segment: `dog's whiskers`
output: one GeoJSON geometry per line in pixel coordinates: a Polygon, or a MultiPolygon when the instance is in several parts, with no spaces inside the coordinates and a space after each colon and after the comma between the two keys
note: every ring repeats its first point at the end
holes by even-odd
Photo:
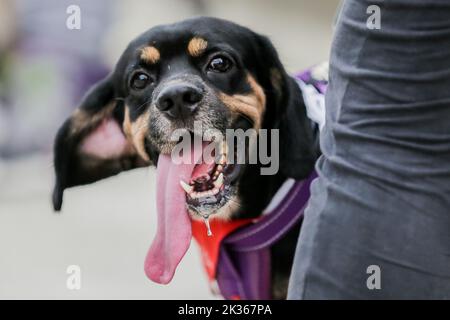
{"type": "Polygon", "coordinates": [[[139,105],[136,109],[136,111],[140,111],[144,106],[145,108],[145,105],[151,103],[151,100],[148,100],[143,103],[144,104],[139,105]]]}

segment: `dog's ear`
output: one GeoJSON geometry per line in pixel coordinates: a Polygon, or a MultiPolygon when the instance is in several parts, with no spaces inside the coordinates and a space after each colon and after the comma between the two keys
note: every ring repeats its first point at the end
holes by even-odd
{"type": "Polygon", "coordinates": [[[258,70],[260,80],[266,95],[266,107],[263,124],[264,127],[270,129],[279,129],[280,139],[279,144],[280,170],[285,176],[300,180],[308,176],[313,169],[316,160],[320,153],[318,138],[318,131],[317,127],[307,116],[306,108],[301,91],[295,79],[288,75],[283,66],[276,50],[269,39],[264,36],[258,35],[258,63],[260,66],[258,70]]]}
{"type": "Polygon", "coordinates": [[[112,74],[92,88],[83,99],[81,104],[64,123],[57,133],[54,146],[54,165],[56,176],[56,180],[53,193],[53,205],[56,212],[61,209],[63,198],[63,193],[66,188],[90,183],[117,174],[122,171],[149,165],[149,161],[139,156],[130,140],[126,136],[123,131],[124,109],[124,102],[116,97],[112,74]]]}

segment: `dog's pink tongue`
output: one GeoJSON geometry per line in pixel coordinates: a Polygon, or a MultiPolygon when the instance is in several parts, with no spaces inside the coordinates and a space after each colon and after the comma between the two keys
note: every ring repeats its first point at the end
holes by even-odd
{"type": "Polygon", "coordinates": [[[157,211],[158,223],[156,235],[146,257],[145,264],[145,272],[149,279],[160,284],[166,284],[171,281],[178,265],[189,247],[192,236],[191,222],[186,209],[185,193],[180,184],[180,179],[189,183],[195,164],[201,155],[201,150],[196,152],[192,152],[190,164],[174,164],[171,159],[170,155],[160,155],[157,167],[157,211]]]}

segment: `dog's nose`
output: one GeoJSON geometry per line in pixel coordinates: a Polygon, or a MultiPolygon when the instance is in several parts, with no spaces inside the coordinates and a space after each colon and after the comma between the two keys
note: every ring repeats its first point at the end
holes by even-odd
{"type": "Polygon", "coordinates": [[[162,90],[157,99],[156,104],[157,108],[167,116],[173,119],[183,118],[187,118],[193,114],[198,107],[198,103],[202,100],[202,95],[201,90],[195,87],[183,84],[173,85],[169,87],[162,90]]]}

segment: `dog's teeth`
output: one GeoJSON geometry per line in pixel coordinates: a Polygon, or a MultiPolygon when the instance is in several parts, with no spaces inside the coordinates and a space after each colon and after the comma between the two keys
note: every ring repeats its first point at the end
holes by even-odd
{"type": "Polygon", "coordinates": [[[192,192],[190,195],[191,198],[194,199],[199,198],[199,193],[197,192],[192,192]]]}
{"type": "Polygon", "coordinates": [[[214,194],[213,189],[211,190],[205,191],[200,194],[200,197],[204,197],[213,196],[214,194]]]}
{"type": "Polygon", "coordinates": [[[202,193],[204,192],[194,192],[193,194],[193,198],[201,198],[202,197],[202,193]]]}
{"type": "Polygon", "coordinates": [[[220,173],[220,174],[214,183],[215,188],[219,189],[222,186],[223,182],[223,173],[220,173]]]}
{"type": "Polygon", "coordinates": [[[191,194],[193,190],[193,186],[191,186],[182,180],[180,180],[180,184],[181,186],[187,194],[191,194]]]}

